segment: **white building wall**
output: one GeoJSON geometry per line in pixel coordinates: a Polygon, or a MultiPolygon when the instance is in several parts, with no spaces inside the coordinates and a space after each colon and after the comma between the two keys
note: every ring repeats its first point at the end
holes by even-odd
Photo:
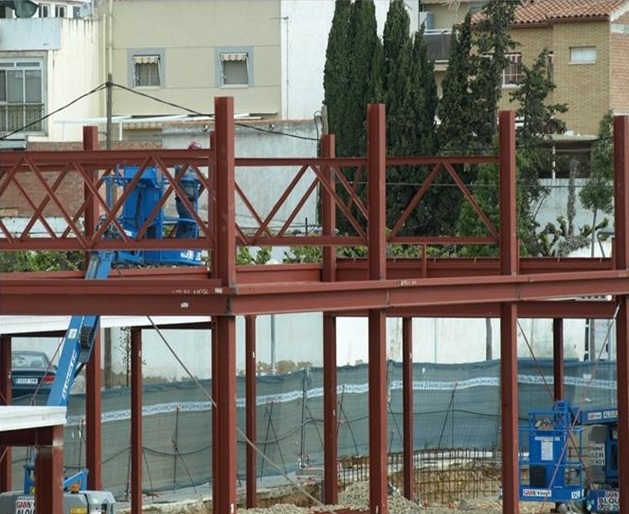
{"type": "MultiPolygon", "coordinates": [[[[323,87],[323,74],[328,36],[331,26],[334,10],[335,0],[282,0],[281,11],[282,33],[282,117],[290,119],[311,119],[321,108],[324,96],[323,87]]],[[[374,0],[379,35],[382,36],[390,0],[374,0]]],[[[418,30],[418,0],[406,0],[412,32],[418,30]]]]}
{"type": "MultiPolygon", "coordinates": [[[[97,87],[103,82],[100,69],[99,32],[99,22],[95,20],[77,19],[62,19],[61,24],[61,48],[48,53],[47,71],[48,81],[48,113],[57,110],[97,87]]],[[[30,137],[30,141],[82,141],[82,126],[89,123],[77,122],[77,120],[86,120],[101,110],[105,99],[105,89],[99,92],[91,94],[53,115],[48,120],[48,137],[30,137]]]]}

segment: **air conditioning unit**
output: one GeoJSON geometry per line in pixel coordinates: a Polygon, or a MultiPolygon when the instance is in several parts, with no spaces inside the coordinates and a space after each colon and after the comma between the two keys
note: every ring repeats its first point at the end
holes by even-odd
{"type": "Polygon", "coordinates": [[[434,30],[434,14],[429,11],[423,11],[419,13],[419,26],[424,25],[425,30],[434,30]]]}

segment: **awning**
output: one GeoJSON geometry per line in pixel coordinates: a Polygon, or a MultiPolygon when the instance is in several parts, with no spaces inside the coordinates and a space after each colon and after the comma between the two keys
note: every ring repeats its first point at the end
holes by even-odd
{"type": "Polygon", "coordinates": [[[221,61],[232,61],[230,62],[246,61],[248,56],[249,55],[245,52],[241,52],[243,53],[221,53],[221,61]]]}
{"type": "Polygon", "coordinates": [[[142,55],[138,56],[133,56],[133,60],[134,64],[159,64],[160,58],[160,56],[156,55],[142,55]]]}

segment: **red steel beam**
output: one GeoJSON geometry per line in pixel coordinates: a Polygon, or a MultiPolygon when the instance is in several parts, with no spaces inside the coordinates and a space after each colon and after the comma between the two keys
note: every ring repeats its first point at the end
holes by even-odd
{"type": "MultiPolygon", "coordinates": [[[[12,337],[7,334],[0,334],[0,405],[11,405],[12,401],[11,366],[11,357],[12,337]]],[[[10,446],[0,445],[0,492],[8,491],[12,489],[12,450],[10,446]]]]}
{"type": "Polygon", "coordinates": [[[130,355],[131,375],[131,432],[130,436],[131,450],[131,514],[141,514],[143,507],[142,491],[143,475],[143,443],[142,432],[143,424],[142,420],[143,386],[142,359],[142,330],[136,327],[131,329],[131,351],[130,355]]]}
{"type": "MultiPolygon", "coordinates": [[[[369,455],[370,511],[380,514],[388,514],[387,484],[388,474],[386,436],[387,432],[386,387],[386,312],[381,308],[369,310],[368,316],[369,338],[369,455]]],[[[368,128],[368,186],[369,209],[368,226],[368,258],[369,280],[374,282],[386,280],[386,130],[385,107],[381,104],[370,104],[368,108],[367,116],[368,128]]],[[[358,296],[356,291],[352,291],[352,296],[358,296]]]]}
{"type": "Polygon", "coordinates": [[[35,496],[35,505],[38,512],[60,513],[63,512],[63,500],[64,496],[63,489],[63,425],[51,427],[50,433],[52,437],[50,443],[45,445],[39,445],[36,451],[35,464],[35,475],[36,479],[35,496]]]}
{"type": "MultiPolygon", "coordinates": [[[[216,474],[212,484],[219,489],[217,502],[212,505],[215,514],[232,513],[236,511],[237,499],[236,392],[236,329],[235,316],[223,315],[216,318],[216,332],[221,349],[217,351],[218,363],[218,377],[212,376],[213,380],[218,379],[220,383],[215,399],[217,418],[216,424],[217,432],[213,434],[213,443],[218,445],[218,461],[215,467],[216,474]]],[[[215,155],[216,191],[217,232],[216,243],[218,249],[216,260],[216,276],[224,287],[234,286],[236,281],[235,179],[234,134],[234,102],[232,97],[220,97],[215,99],[215,140],[216,144],[215,155]]]]}
{"type": "MultiPolygon", "coordinates": [[[[627,293],[618,298],[620,308],[618,316],[616,332],[617,336],[617,370],[618,422],[619,472],[620,514],[629,514],[629,425],[627,421],[629,417],[629,310],[627,293]]],[[[629,212],[627,205],[629,198],[629,116],[614,117],[613,135],[614,141],[614,174],[615,238],[614,245],[615,265],[618,270],[629,270],[629,227],[627,219],[629,212]]]]}
{"type": "Polygon", "coordinates": [[[564,397],[564,343],[563,318],[553,318],[553,365],[554,387],[554,400],[562,400],[564,397]]]}
{"type": "MultiPolygon", "coordinates": [[[[338,503],[338,482],[337,478],[338,462],[338,425],[337,398],[336,317],[326,312],[323,316],[323,380],[324,458],[324,470],[322,499],[325,504],[333,505],[338,503]]],[[[327,187],[322,188],[322,236],[329,237],[334,235],[336,224],[336,206],[332,194],[335,190],[335,170],[330,166],[324,166],[323,174],[327,187]]],[[[323,265],[321,277],[324,282],[334,282],[336,278],[336,251],[333,247],[327,246],[322,249],[323,265]]],[[[327,134],[321,138],[322,157],[327,158],[335,158],[335,136],[327,134]]]]}
{"type": "MultiPolygon", "coordinates": [[[[518,425],[517,345],[517,304],[513,302],[504,302],[501,307],[501,357],[500,361],[501,379],[501,402],[502,454],[503,512],[507,514],[519,514],[518,425]]],[[[505,276],[513,276],[518,274],[518,244],[516,228],[516,187],[515,138],[515,111],[506,111],[499,114],[499,171],[500,251],[500,273],[505,276]]]]}
{"type": "Polygon", "coordinates": [[[245,316],[245,344],[246,348],[245,365],[246,391],[246,436],[248,440],[246,444],[246,509],[252,509],[257,507],[257,455],[256,448],[253,446],[257,444],[257,390],[256,386],[257,372],[256,341],[256,316],[245,316]]]}
{"type": "Polygon", "coordinates": [[[414,415],[413,402],[413,354],[412,350],[413,342],[413,329],[412,325],[413,319],[408,317],[403,317],[402,323],[403,376],[403,458],[404,462],[403,471],[403,489],[404,495],[409,501],[414,501],[414,480],[415,480],[413,459],[414,455],[414,436],[413,419],[414,415]]]}
{"type": "Polygon", "coordinates": [[[328,312],[369,309],[479,304],[506,301],[529,301],[629,294],[629,270],[612,271],[476,277],[452,279],[412,279],[323,283],[319,282],[259,284],[212,288],[207,287],[207,281],[202,279],[152,280],[129,278],[124,280],[90,281],[79,279],[55,279],[38,281],[38,289],[33,289],[33,283],[26,279],[6,279],[1,286],[0,314],[13,314],[66,315],[78,312],[101,315],[173,315],[190,316],[263,314],[323,311],[328,312]]]}
{"type": "Polygon", "coordinates": [[[90,359],[86,367],[86,464],[89,471],[88,478],[88,487],[92,490],[102,490],[102,413],[101,390],[102,379],[101,372],[101,336],[99,330],[96,335],[90,359]]]}
{"type": "MultiPolygon", "coordinates": [[[[99,329],[96,336],[91,356],[86,368],[86,465],[90,472],[87,477],[89,490],[102,490],[102,420],[101,387],[102,383],[101,368],[101,338],[99,329]]],[[[84,187],[84,201],[87,206],[85,213],[85,235],[89,237],[93,236],[98,219],[99,212],[97,202],[92,190],[85,182],[84,187]]],[[[83,148],[88,151],[98,149],[98,128],[93,126],[83,128],[83,148]]],[[[92,187],[97,181],[97,172],[92,168],[87,179],[92,182],[92,187]]],[[[85,259],[86,265],[90,258],[86,254],[85,259]]]]}

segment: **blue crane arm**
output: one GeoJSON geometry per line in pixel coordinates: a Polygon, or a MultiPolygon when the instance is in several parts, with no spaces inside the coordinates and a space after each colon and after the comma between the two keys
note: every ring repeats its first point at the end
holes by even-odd
{"type": "MultiPolygon", "coordinates": [[[[97,333],[100,316],[94,315],[72,315],[63,344],[56,375],[47,402],[47,406],[67,406],[70,391],[75,378],[81,367],[87,363],[91,355],[97,333]]],[[[91,255],[85,279],[106,279],[112,266],[116,251],[99,251],[91,255]]]]}
{"type": "MultiPolygon", "coordinates": [[[[97,334],[100,316],[94,315],[73,315],[65,335],[56,375],[47,400],[47,406],[67,406],[72,385],[76,376],[84,365],[89,361],[97,334]]],[[[91,254],[85,279],[106,279],[116,256],[116,251],[100,251],[91,254]]],[[[24,494],[32,494],[35,485],[34,472],[34,454],[24,468],[24,494]]],[[[88,470],[82,470],[67,478],[63,482],[64,491],[74,484],[79,484],[81,489],[86,489],[88,470]]]]}

